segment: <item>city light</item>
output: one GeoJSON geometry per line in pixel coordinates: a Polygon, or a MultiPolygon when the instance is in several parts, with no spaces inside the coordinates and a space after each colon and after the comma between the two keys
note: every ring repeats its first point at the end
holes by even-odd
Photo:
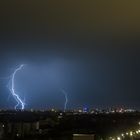
{"type": "Polygon", "coordinates": [[[127,133],[126,131],[126,135],[129,135],[128,131],[127,133]]]}
{"type": "Polygon", "coordinates": [[[131,130],[130,132],[130,136],[133,136],[133,132],[131,130]]]}
{"type": "Polygon", "coordinates": [[[121,140],[121,138],[119,137],[117,137],[117,140],[121,140]]]}
{"type": "Polygon", "coordinates": [[[124,134],[121,134],[122,137],[124,137],[124,134]]]}
{"type": "MultiPolygon", "coordinates": [[[[140,133],[140,129],[136,130],[135,130],[128,132],[123,133],[119,135],[114,138],[112,137],[108,137],[112,140],[115,140],[115,138],[118,140],[124,139],[126,136],[129,137],[133,138],[134,137],[138,136],[140,133]],[[120,138],[120,136],[121,136],[121,137],[120,138]]],[[[138,124],[139,124],[139,123],[138,122],[138,124]]]]}

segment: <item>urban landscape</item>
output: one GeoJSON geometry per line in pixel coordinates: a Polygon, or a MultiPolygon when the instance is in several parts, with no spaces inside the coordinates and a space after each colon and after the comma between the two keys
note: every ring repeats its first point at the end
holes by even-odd
{"type": "Polygon", "coordinates": [[[1,0],[0,3],[0,140],[140,140],[140,0],[9,0],[1,0]]]}
{"type": "Polygon", "coordinates": [[[110,140],[136,140],[140,138],[140,112],[135,110],[127,109],[116,109],[100,110],[94,109],[96,110],[88,110],[83,109],[73,110],[64,112],[57,110],[53,109],[49,111],[41,110],[42,111],[33,110],[16,110],[18,111],[10,110],[0,110],[0,138],[5,140],[12,139],[17,139],[42,140],[40,139],[49,140],[66,140],[64,139],[73,140],[110,140]]]}

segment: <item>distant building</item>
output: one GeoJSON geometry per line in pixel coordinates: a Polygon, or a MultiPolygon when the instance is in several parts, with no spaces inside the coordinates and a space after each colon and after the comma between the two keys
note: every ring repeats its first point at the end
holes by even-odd
{"type": "Polygon", "coordinates": [[[11,136],[12,138],[17,137],[23,137],[27,135],[31,135],[35,134],[36,131],[38,127],[38,122],[9,122],[5,123],[0,123],[0,139],[8,136],[11,136]]]}
{"type": "Polygon", "coordinates": [[[73,140],[94,140],[94,134],[73,134],[73,140]]]}

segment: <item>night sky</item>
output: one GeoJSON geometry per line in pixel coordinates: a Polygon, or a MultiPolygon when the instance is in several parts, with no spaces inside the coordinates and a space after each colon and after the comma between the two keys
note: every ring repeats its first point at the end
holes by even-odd
{"type": "Polygon", "coordinates": [[[64,97],[62,90],[66,91],[69,99],[67,108],[89,107],[96,108],[119,107],[123,107],[140,109],[140,7],[140,1],[136,0],[119,0],[115,1],[109,0],[46,0],[39,1],[33,0],[26,0],[22,1],[16,0],[11,0],[9,1],[1,1],[0,4],[0,108],[8,108],[12,109],[16,103],[7,87],[10,76],[19,65],[25,64],[25,66],[16,76],[15,82],[17,93],[23,98],[25,97],[26,104],[25,108],[30,109],[30,108],[41,109],[58,108],[63,109],[64,101],[64,97]]]}

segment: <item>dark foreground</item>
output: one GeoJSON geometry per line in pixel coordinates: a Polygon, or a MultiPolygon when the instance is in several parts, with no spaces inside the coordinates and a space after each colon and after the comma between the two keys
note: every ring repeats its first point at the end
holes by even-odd
{"type": "MultiPolygon", "coordinates": [[[[112,140],[133,139],[138,139],[140,134],[140,129],[139,131],[140,125],[139,126],[140,117],[140,113],[138,112],[126,113],[98,113],[94,114],[88,113],[60,112],[50,111],[1,111],[0,114],[0,139],[10,140],[15,139],[38,140],[76,140],[73,135],[74,134],[83,134],[94,135],[94,139],[98,140],[104,140],[108,139],[112,140]]],[[[82,140],[84,139],[76,139],[78,140],[82,140]]]]}

